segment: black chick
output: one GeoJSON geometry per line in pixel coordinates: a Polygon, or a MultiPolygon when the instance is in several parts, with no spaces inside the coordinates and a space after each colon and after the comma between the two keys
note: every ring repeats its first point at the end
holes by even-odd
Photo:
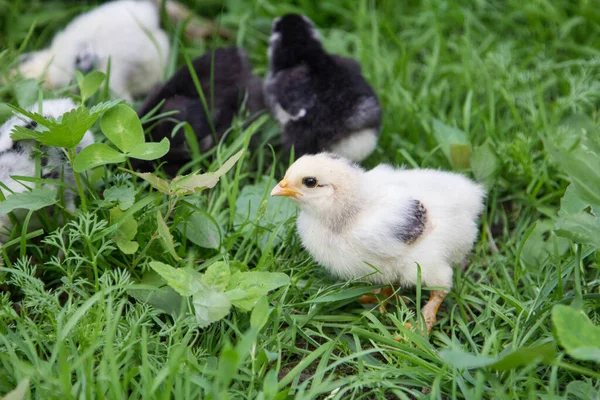
{"type": "MultiPolygon", "coordinates": [[[[233,119],[239,112],[243,103],[250,114],[254,115],[264,107],[264,102],[261,80],[251,73],[251,65],[244,51],[235,47],[230,48],[219,48],[193,60],[192,64],[207,102],[210,116],[208,116],[193,81],[192,76],[187,66],[183,66],[167,81],[153,90],[148,96],[138,111],[138,115],[142,117],[155,107],[164,99],[165,101],[158,112],[178,111],[178,113],[162,119],[151,130],[151,136],[154,141],[159,141],[165,137],[169,138],[171,145],[170,152],[157,162],[165,162],[164,169],[167,174],[173,175],[185,164],[191,160],[191,156],[187,149],[187,142],[182,128],[172,138],[172,132],[179,120],[188,122],[194,131],[201,151],[207,151],[216,144],[215,135],[218,141],[231,125],[233,119]],[[211,83],[213,96],[211,101],[211,83]],[[211,120],[215,131],[211,128],[211,120]]],[[[152,170],[152,162],[137,161],[132,166],[139,170],[152,170]]],[[[147,129],[156,122],[150,122],[143,127],[147,129]]]]}
{"type": "Polygon", "coordinates": [[[294,146],[296,156],[327,151],[336,153],[354,161],[362,161],[375,149],[381,123],[381,109],[376,94],[362,75],[359,63],[349,58],[328,54],[323,47],[318,33],[313,23],[305,15],[289,14],[274,20],[270,40],[269,54],[270,68],[264,87],[266,102],[272,113],[282,126],[284,147],[289,151],[294,146]]]}

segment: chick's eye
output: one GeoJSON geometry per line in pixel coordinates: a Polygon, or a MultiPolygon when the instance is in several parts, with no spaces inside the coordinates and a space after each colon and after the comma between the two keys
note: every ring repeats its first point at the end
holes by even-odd
{"type": "Polygon", "coordinates": [[[307,187],[308,188],[313,188],[317,186],[317,179],[313,177],[304,177],[302,181],[303,185],[307,187]]]}

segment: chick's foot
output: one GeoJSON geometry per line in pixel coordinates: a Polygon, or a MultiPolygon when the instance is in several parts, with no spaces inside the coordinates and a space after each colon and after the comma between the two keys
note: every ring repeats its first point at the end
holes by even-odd
{"type": "Polygon", "coordinates": [[[423,308],[422,312],[427,328],[428,333],[430,333],[433,326],[436,322],[436,316],[437,312],[448,292],[444,291],[435,290],[431,292],[430,297],[428,301],[423,308]]]}
{"type": "Polygon", "coordinates": [[[381,294],[384,299],[381,303],[378,310],[382,313],[386,311],[388,303],[388,299],[395,295],[398,300],[401,297],[395,293],[395,289],[391,286],[387,286],[379,289],[372,290],[371,294],[364,295],[359,298],[359,302],[362,304],[375,304],[380,302],[380,301],[376,295],[381,294]]]}
{"type": "MultiPolygon", "coordinates": [[[[436,290],[431,292],[430,297],[428,301],[422,309],[421,311],[424,318],[428,334],[430,334],[433,326],[436,322],[436,316],[437,312],[443,301],[448,293],[447,291],[442,291],[436,290]]],[[[409,322],[404,324],[407,329],[412,329],[413,325],[409,322]]],[[[423,330],[420,331],[424,334],[423,330]]]]}

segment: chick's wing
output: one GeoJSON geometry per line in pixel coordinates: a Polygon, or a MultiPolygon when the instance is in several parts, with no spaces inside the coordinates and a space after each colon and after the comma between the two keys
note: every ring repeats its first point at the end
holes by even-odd
{"type": "MultiPolygon", "coordinates": [[[[370,181],[366,190],[370,193],[367,207],[363,210],[360,220],[353,230],[353,237],[368,251],[383,257],[396,257],[399,250],[413,244],[426,233],[428,222],[428,213],[424,203],[400,182],[386,181],[382,182],[376,179],[370,181]]],[[[392,177],[387,171],[380,171],[382,176],[392,177]]]]}

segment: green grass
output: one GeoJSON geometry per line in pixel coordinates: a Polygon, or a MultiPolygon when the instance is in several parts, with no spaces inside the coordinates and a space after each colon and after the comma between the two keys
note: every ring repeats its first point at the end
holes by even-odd
{"type": "MultiPolygon", "coordinates": [[[[265,189],[284,173],[290,158],[279,151],[275,123],[269,119],[255,134],[272,140],[274,152],[266,145],[248,149],[247,157],[214,188],[174,204],[155,200],[137,213],[139,252],[133,255],[121,254],[109,237],[95,237],[108,223],[109,207],[101,201],[103,189],[132,183],[139,202],[150,194],[148,186],[113,167],[88,188],[88,214],[73,216],[67,225],[50,218],[45,229],[55,234],[35,234],[2,249],[5,266],[0,269],[0,394],[6,394],[27,378],[32,398],[96,398],[354,398],[509,399],[600,398],[599,364],[569,357],[559,345],[551,359],[502,370],[491,368],[460,368],[443,356],[442,349],[457,349],[482,357],[553,342],[552,306],[584,299],[583,308],[595,324],[600,323],[600,270],[595,248],[558,237],[552,230],[569,177],[547,154],[542,140],[566,117],[584,113],[597,123],[600,100],[600,4],[597,0],[579,1],[429,1],[299,0],[295,2],[226,0],[221,22],[238,33],[234,43],[247,49],[257,73],[265,75],[268,35],[272,18],[285,12],[304,12],[320,27],[327,49],[357,58],[384,107],[384,124],[378,148],[364,164],[369,168],[381,162],[433,168],[456,169],[444,151],[444,133],[454,126],[472,148],[472,173],[488,182],[489,191],[479,239],[464,268],[457,267],[453,288],[438,315],[438,322],[428,338],[404,329],[404,321],[414,321],[416,305],[427,297],[427,290],[405,290],[406,304],[390,307],[388,314],[364,308],[355,300],[370,287],[362,282],[334,282],[303,251],[288,212],[256,203],[252,218],[245,219],[244,189],[271,175],[265,189]],[[223,320],[201,330],[186,309],[169,315],[130,296],[131,286],[142,278],[151,260],[202,270],[216,260],[256,270],[285,272],[292,284],[269,294],[270,313],[261,306],[252,314],[235,310],[223,320]],[[175,227],[192,213],[202,211],[222,228],[217,250],[195,246],[175,227]],[[152,236],[156,231],[156,210],[171,214],[167,222],[174,237],[179,263],[152,236]]],[[[86,7],[68,1],[0,1],[0,72],[5,77],[20,51],[41,48],[74,15],[86,7]]],[[[221,146],[197,162],[212,171],[249,140],[238,123],[221,146]]],[[[0,99],[14,104],[23,85],[16,78],[0,85],[0,99]]],[[[202,15],[218,14],[220,4],[199,1],[188,2],[202,15]]],[[[184,43],[190,56],[200,55],[211,44],[184,43]]],[[[173,58],[172,67],[185,64],[181,51],[173,58]]],[[[10,114],[1,107],[2,121],[10,114]]]]}

